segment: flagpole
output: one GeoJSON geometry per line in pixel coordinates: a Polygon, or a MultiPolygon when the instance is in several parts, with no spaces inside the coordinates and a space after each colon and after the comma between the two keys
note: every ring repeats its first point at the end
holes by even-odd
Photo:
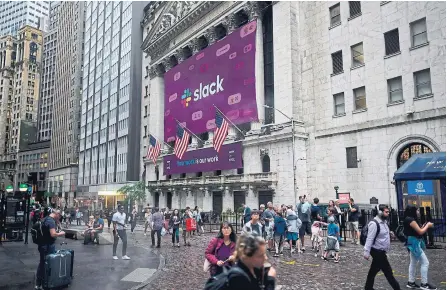
{"type": "Polygon", "coordinates": [[[245,136],[245,133],[238,128],[222,111],[216,106],[213,103],[213,105],[218,112],[224,117],[225,117],[226,120],[234,127],[244,136],[245,136]]]}
{"type": "MultiPolygon", "coordinates": [[[[165,145],[171,149],[173,149],[173,147],[172,147],[168,144],[166,142],[162,141],[164,145],[165,145]]],[[[157,141],[160,140],[162,140],[158,138],[149,132],[149,135],[152,135],[157,141]]]]}
{"type": "Polygon", "coordinates": [[[180,122],[175,118],[174,119],[176,120],[177,124],[181,126],[181,127],[189,132],[189,133],[202,142],[204,142],[204,141],[191,131],[185,126],[182,126],[180,122]]]}

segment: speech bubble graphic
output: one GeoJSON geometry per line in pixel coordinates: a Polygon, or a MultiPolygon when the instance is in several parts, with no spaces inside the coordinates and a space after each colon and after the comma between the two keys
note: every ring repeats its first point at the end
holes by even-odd
{"type": "Polygon", "coordinates": [[[192,114],[192,120],[194,121],[202,119],[203,115],[203,111],[198,111],[193,113],[192,114]]]}
{"type": "Polygon", "coordinates": [[[226,45],[216,51],[216,56],[220,56],[224,54],[229,51],[230,47],[230,44],[226,44],[226,45]]]}
{"type": "Polygon", "coordinates": [[[239,117],[240,113],[238,109],[234,110],[232,110],[228,112],[227,112],[226,116],[231,120],[235,120],[239,117]]]}
{"type": "Polygon", "coordinates": [[[240,102],[241,100],[241,94],[239,93],[235,94],[234,94],[228,97],[228,104],[230,105],[234,105],[240,102]]]}
{"type": "Polygon", "coordinates": [[[210,119],[212,120],[208,120],[206,124],[206,128],[209,130],[216,128],[215,121],[215,119],[210,119]]]}
{"type": "Polygon", "coordinates": [[[238,53],[234,52],[229,55],[229,59],[233,59],[236,58],[237,54],[238,53]]]}
{"type": "Polygon", "coordinates": [[[176,81],[180,79],[181,73],[182,72],[176,72],[178,73],[174,74],[174,81],[176,81]]]}
{"type": "Polygon", "coordinates": [[[250,23],[249,23],[242,28],[240,32],[240,37],[243,38],[249,35],[255,31],[256,29],[256,22],[254,21],[250,23]]]}
{"type": "Polygon", "coordinates": [[[166,109],[164,116],[165,114],[165,117],[169,116],[171,111],[170,110],[169,108],[167,111],[166,109]]]}
{"type": "Polygon", "coordinates": [[[200,53],[196,56],[196,60],[199,60],[205,56],[205,54],[206,53],[202,52],[200,53]]]}
{"type": "Polygon", "coordinates": [[[168,138],[167,141],[168,142],[170,142],[175,141],[175,137],[173,136],[172,136],[168,138]]]}
{"type": "Polygon", "coordinates": [[[176,100],[177,98],[177,93],[175,93],[170,96],[169,97],[169,102],[172,102],[176,100]]]}
{"type": "Polygon", "coordinates": [[[252,49],[252,44],[249,44],[245,46],[244,49],[244,53],[247,53],[251,51],[252,49]]]}
{"type": "Polygon", "coordinates": [[[195,66],[194,65],[190,65],[189,68],[190,71],[194,69],[195,66]]]}

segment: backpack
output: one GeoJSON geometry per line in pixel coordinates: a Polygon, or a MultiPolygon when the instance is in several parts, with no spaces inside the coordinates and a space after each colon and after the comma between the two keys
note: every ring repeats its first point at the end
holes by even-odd
{"type": "Polygon", "coordinates": [[[239,273],[243,274],[248,279],[250,279],[246,273],[239,267],[236,266],[229,269],[229,270],[224,267],[224,271],[218,275],[210,278],[206,282],[204,290],[231,290],[230,287],[229,282],[232,274],[239,273]]]}
{"type": "Polygon", "coordinates": [[[42,225],[43,221],[41,220],[37,220],[33,225],[30,231],[31,233],[32,239],[34,244],[40,245],[44,244],[44,235],[42,229],[42,225]]]}
{"type": "MultiPolygon", "coordinates": [[[[369,224],[364,226],[363,225],[360,237],[360,243],[363,247],[366,243],[366,242],[368,234],[368,230],[369,224]]],[[[378,222],[374,219],[369,223],[373,222],[376,224],[377,228],[376,234],[372,245],[374,245],[378,235],[379,235],[380,231],[380,226],[378,222]]]]}
{"type": "Polygon", "coordinates": [[[407,237],[404,232],[404,227],[403,225],[399,225],[396,230],[396,235],[399,240],[400,241],[404,243],[407,241],[407,237]]]}

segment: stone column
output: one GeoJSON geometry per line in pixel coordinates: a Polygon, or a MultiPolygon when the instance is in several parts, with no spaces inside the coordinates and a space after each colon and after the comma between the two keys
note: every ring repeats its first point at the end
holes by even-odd
{"type": "Polygon", "coordinates": [[[265,104],[264,89],[264,64],[263,41],[263,34],[261,14],[263,3],[254,1],[252,2],[247,2],[247,5],[245,9],[248,13],[250,21],[255,20],[257,24],[256,37],[256,52],[255,61],[256,65],[255,69],[256,75],[256,97],[258,116],[259,121],[252,123],[251,131],[260,131],[261,127],[264,123],[265,119],[265,113],[263,105],[265,104]]]}
{"type": "MultiPolygon", "coordinates": [[[[156,136],[164,136],[164,80],[163,78],[164,72],[160,64],[155,66],[151,67],[149,75],[151,80],[150,93],[151,114],[149,116],[149,124],[151,124],[151,132],[156,136]]],[[[151,168],[152,166],[148,167],[151,168]]]]}
{"type": "Polygon", "coordinates": [[[248,194],[246,196],[246,203],[249,207],[253,209],[254,208],[258,209],[259,206],[258,201],[258,194],[257,189],[252,186],[249,186],[248,190],[248,194]]]}
{"type": "Polygon", "coordinates": [[[185,189],[186,199],[186,203],[185,207],[188,206],[192,209],[196,206],[195,201],[194,195],[192,190],[188,189],[186,191],[185,189]]]}
{"type": "Polygon", "coordinates": [[[190,44],[188,44],[192,51],[193,56],[194,55],[197,54],[200,50],[199,46],[199,42],[198,39],[193,39],[188,43],[190,44]]]}
{"type": "Polygon", "coordinates": [[[162,209],[160,208],[165,208],[167,204],[166,201],[167,195],[166,190],[160,190],[159,201],[159,208],[162,209]]]}
{"type": "Polygon", "coordinates": [[[203,211],[208,212],[212,210],[212,193],[211,189],[208,188],[204,188],[202,192],[203,192],[203,211]]]}
{"type": "Polygon", "coordinates": [[[232,210],[234,210],[234,200],[233,189],[227,186],[226,188],[225,186],[223,193],[224,193],[223,200],[223,209],[224,213],[229,207],[232,210]]]}
{"type": "Polygon", "coordinates": [[[182,63],[185,59],[183,52],[183,49],[181,48],[177,50],[176,50],[174,54],[177,59],[177,60],[179,64],[182,63]]]}
{"type": "Polygon", "coordinates": [[[215,43],[216,41],[217,35],[216,37],[215,27],[210,27],[210,28],[206,30],[205,35],[208,41],[208,44],[209,46],[215,43]]]}

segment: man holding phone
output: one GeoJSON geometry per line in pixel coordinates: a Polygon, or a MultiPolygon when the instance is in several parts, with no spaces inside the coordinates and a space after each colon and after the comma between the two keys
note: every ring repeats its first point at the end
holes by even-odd
{"type": "Polygon", "coordinates": [[[113,234],[114,238],[113,251],[113,258],[114,260],[118,260],[116,253],[119,238],[121,238],[123,244],[122,251],[122,259],[125,260],[131,260],[129,259],[131,258],[126,255],[127,246],[127,242],[126,225],[125,226],[126,219],[126,215],[124,212],[124,208],[121,204],[118,207],[118,212],[115,213],[112,218],[113,226],[113,234]]]}

